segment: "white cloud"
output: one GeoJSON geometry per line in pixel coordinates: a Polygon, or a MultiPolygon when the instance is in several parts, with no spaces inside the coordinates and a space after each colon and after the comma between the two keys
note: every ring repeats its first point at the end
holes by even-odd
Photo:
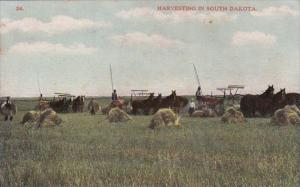
{"type": "Polygon", "coordinates": [[[289,8],[291,7],[285,6],[280,6],[278,7],[270,7],[264,8],[264,9],[260,11],[256,11],[250,12],[253,16],[259,16],[257,17],[268,16],[297,16],[299,15],[299,11],[289,8]]]}
{"type": "Polygon", "coordinates": [[[266,34],[262,32],[257,31],[249,32],[245,32],[239,31],[235,33],[232,39],[231,43],[234,45],[242,46],[243,45],[253,44],[270,45],[276,43],[276,36],[270,34],[266,34]]]}
{"type": "Polygon", "coordinates": [[[208,23],[212,21],[217,22],[229,22],[234,20],[238,17],[235,15],[231,15],[224,12],[219,12],[201,13],[192,11],[174,12],[168,13],[160,11],[155,10],[148,7],[139,7],[127,10],[123,10],[117,13],[116,14],[117,17],[128,20],[132,19],[145,20],[151,20],[168,22],[175,23],[179,23],[189,21],[191,22],[208,23]]]}
{"type": "Polygon", "coordinates": [[[127,33],[123,35],[115,35],[110,38],[113,42],[118,44],[125,45],[129,45],[133,46],[135,45],[144,44],[157,47],[169,48],[178,47],[183,47],[184,45],[185,44],[181,41],[173,39],[168,38],[158,34],[147,35],[147,34],[140,32],[133,32],[131,33],[127,33]]]}
{"type": "Polygon", "coordinates": [[[87,47],[83,44],[73,44],[69,46],[64,46],[63,44],[57,43],[56,44],[45,42],[38,42],[30,43],[24,42],[26,43],[18,43],[9,49],[9,53],[14,54],[18,53],[19,54],[44,54],[65,55],[88,55],[93,53],[97,51],[97,49],[92,47],[87,47]]]}
{"type": "Polygon", "coordinates": [[[110,23],[105,22],[101,21],[96,22],[88,19],[77,19],[67,16],[61,15],[57,15],[59,16],[52,17],[50,21],[48,22],[44,22],[35,18],[26,17],[22,19],[18,20],[14,20],[6,19],[4,18],[0,20],[0,33],[7,33],[13,31],[21,31],[27,33],[44,32],[50,34],[55,34],[63,32],[66,32],[74,30],[79,30],[96,28],[111,27],[110,23]]]}

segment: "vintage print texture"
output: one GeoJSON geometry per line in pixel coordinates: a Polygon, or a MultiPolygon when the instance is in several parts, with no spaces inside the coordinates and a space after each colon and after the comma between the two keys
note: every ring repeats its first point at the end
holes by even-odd
{"type": "Polygon", "coordinates": [[[300,143],[300,0],[202,0],[178,1],[174,0],[146,1],[129,0],[79,1],[66,0],[62,1],[0,1],[0,186],[216,186],[298,186],[300,181],[299,159],[300,143]]]}

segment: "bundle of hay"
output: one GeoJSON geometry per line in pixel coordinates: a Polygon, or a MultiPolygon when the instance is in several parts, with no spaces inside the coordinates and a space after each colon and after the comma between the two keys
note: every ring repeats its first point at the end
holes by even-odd
{"type": "Polygon", "coordinates": [[[227,108],[224,114],[221,119],[222,122],[225,123],[241,123],[246,122],[246,121],[242,112],[238,111],[239,110],[234,107],[231,107],[227,108]]]}
{"type": "Polygon", "coordinates": [[[214,110],[217,116],[222,116],[224,114],[225,110],[224,105],[223,104],[219,104],[215,106],[214,110]]]}
{"type": "Polygon", "coordinates": [[[101,110],[103,114],[108,114],[109,112],[113,107],[110,105],[109,105],[105,107],[101,107],[103,108],[101,110]]]}
{"type": "Polygon", "coordinates": [[[49,108],[51,109],[46,109],[46,110],[42,112],[39,118],[39,125],[42,126],[52,126],[61,124],[62,120],[53,109],[49,108]]]}
{"type": "Polygon", "coordinates": [[[208,108],[201,110],[197,110],[192,113],[191,116],[192,117],[216,117],[217,115],[215,111],[209,108],[208,108]]]}
{"type": "Polygon", "coordinates": [[[39,125],[40,126],[53,126],[61,124],[62,120],[53,109],[49,108],[41,112],[37,111],[30,111],[26,113],[23,117],[23,119],[21,122],[21,124],[31,123],[35,123],[39,125]]]}
{"type": "Polygon", "coordinates": [[[25,114],[23,117],[23,121],[22,119],[21,124],[25,125],[23,124],[27,123],[33,123],[38,121],[40,114],[39,116],[39,112],[35,111],[30,111],[26,113],[25,114]]]}
{"type": "Polygon", "coordinates": [[[274,115],[271,119],[271,123],[278,125],[291,125],[289,124],[295,125],[299,125],[300,123],[300,111],[296,105],[286,105],[283,109],[279,109],[275,111],[274,115]]]}
{"type": "Polygon", "coordinates": [[[132,119],[126,112],[122,110],[117,107],[116,107],[109,110],[107,119],[112,123],[113,122],[125,122],[132,119]]]}
{"type": "Polygon", "coordinates": [[[158,110],[154,115],[150,123],[149,128],[153,129],[155,128],[167,126],[174,126],[178,127],[180,126],[179,122],[180,118],[175,114],[173,110],[165,108],[158,110]]]}
{"type": "Polygon", "coordinates": [[[49,108],[50,108],[49,102],[48,101],[40,100],[36,106],[35,107],[36,111],[37,110],[43,111],[49,108]]]}

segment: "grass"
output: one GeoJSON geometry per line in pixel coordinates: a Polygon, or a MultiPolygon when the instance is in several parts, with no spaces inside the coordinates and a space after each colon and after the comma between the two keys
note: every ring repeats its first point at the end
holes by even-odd
{"type": "Polygon", "coordinates": [[[101,115],[91,116],[87,113],[77,114],[60,114],[64,121],[60,127],[48,128],[36,128],[29,125],[23,127],[18,123],[29,106],[20,104],[19,109],[24,110],[18,113],[13,123],[1,122],[0,127],[0,186],[151,186],[277,186],[299,186],[300,181],[299,146],[300,128],[292,126],[280,127],[269,125],[269,119],[258,118],[248,120],[247,124],[221,124],[219,118],[206,119],[183,117],[181,121],[182,128],[166,128],[154,131],[147,128],[152,116],[135,116],[133,121],[117,124],[111,124],[104,120],[105,116],[101,115]]]}

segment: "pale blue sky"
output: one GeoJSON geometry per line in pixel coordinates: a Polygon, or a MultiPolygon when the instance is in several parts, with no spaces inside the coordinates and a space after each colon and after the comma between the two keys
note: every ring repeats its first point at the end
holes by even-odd
{"type": "Polygon", "coordinates": [[[274,84],[276,91],[280,88],[285,88],[289,91],[300,92],[299,4],[299,0],[279,1],[233,1],[229,4],[224,1],[180,1],[98,1],[78,2],[74,1],[24,2],[0,2],[0,16],[1,20],[0,33],[1,50],[0,61],[1,95],[22,96],[35,96],[39,95],[37,79],[39,79],[41,90],[45,95],[52,96],[54,92],[67,92],[72,94],[99,95],[111,95],[109,64],[113,67],[114,84],[120,95],[130,95],[130,89],[146,89],[158,93],[168,94],[172,89],[176,89],[179,94],[194,94],[197,84],[194,75],[192,63],[198,68],[202,88],[205,94],[218,93],[215,88],[227,86],[229,84],[243,84],[247,87],[241,93],[260,93],[270,84],[274,84]],[[219,15],[209,12],[190,12],[186,14],[172,11],[160,12],[156,11],[157,5],[175,5],[204,6],[220,4],[238,6],[253,6],[258,10],[254,13],[244,12],[224,12],[219,15]],[[22,5],[25,11],[15,11],[17,5],[22,5]]]}

